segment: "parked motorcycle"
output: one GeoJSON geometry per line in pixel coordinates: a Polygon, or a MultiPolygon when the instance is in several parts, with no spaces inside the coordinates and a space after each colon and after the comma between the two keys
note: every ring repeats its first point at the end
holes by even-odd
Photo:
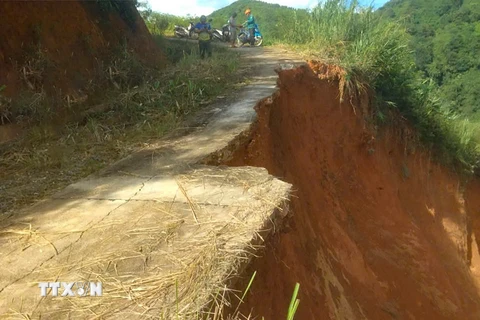
{"type": "Polygon", "coordinates": [[[186,28],[182,26],[176,25],[174,27],[174,32],[175,36],[182,38],[194,38],[196,34],[195,34],[194,30],[194,26],[193,22],[190,22],[188,27],[186,28]]]}
{"type": "Polygon", "coordinates": [[[222,31],[223,41],[228,42],[232,41],[231,40],[230,28],[229,23],[226,24],[222,26],[222,31]]]}
{"type": "Polygon", "coordinates": [[[213,29],[212,34],[212,39],[215,41],[224,41],[223,31],[219,29],[213,29]]]}
{"type": "MultiPolygon", "coordinates": [[[[240,46],[242,46],[247,43],[250,43],[250,34],[248,30],[243,27],[240,31],[237,37],[240,46]]],[[[255,24],[255,28],[254,35],[255,39],[254,46],[260,46],[263,42],[263,37],[259,29],[257,24],[255,24]]]]}

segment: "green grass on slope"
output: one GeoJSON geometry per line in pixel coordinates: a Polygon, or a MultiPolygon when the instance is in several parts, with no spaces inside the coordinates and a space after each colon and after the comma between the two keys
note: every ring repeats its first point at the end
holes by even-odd
{"type": "Polygon", "coordinates": [[[479,151],[474,136],[474,126],[458,118],[452,111],[445,107],[438,95],[438,90],[434,83],[425,78],[417,71],[412,50],[409,46],[409,37],[403,25],[397,22],[385,19],[374,12],[372,8],[359,7],[358,1],[334,0],[326,0],[323,4],[316,7],[307,19],[301,18],[294,19],[295,26],[286,42],[290,44],[306,50],[323,60],[337,64],[346,70],[347,89],[354,88],[362,90],[368,87],[376,93],[376,114],[378,122],[386,122],[391,110],[397,109],[416,127],[423,142],[434,149],[442,161],[449,164],[461,164],[468,172],[473,172],[479,159],[479,151]]]}

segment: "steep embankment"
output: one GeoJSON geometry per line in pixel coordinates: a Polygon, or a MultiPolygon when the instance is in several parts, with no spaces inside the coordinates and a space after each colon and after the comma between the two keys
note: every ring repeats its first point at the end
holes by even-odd
{"type": "MultiPolygon", "coordinates": [[[[433,162],[428,152],[416,148],[407,124],[381,131],[376,139],[360,114],[366,115],[360,101],[339,102],[338,82],[322,80],[308,67],[279,72],[279,92],[257,105],[258,119],[245,143],[222,163],[235,166],[249,165],[266,167],[270,173],[293,184],[295,191],[291,205],[292,217],[284,231],[271,240],[263,257],[254,261],[247,271],[246,281],[256,269],[257,275],[242,310],[245,315],[253,308],[253,314],[263,316],[267,319],[284,319],[295,283],[301,283],[297,319],[480,319],[480,301],[474,278],[468,266],[478,267],[478,249],[471,236],[480,228],[478,219],[480,185],[478,181],[471,182],[464,193],[460,176],[433,162]]],[[[244,289],[246,284],[241,282],[238,289],[244,289]]]]}
{"type": "MultiPolygon", "coordinates": [[[[102,84],[95,81],[113,65],[109,64],[122,53],[132,53],[142,62],[150,66],[160,66],[165,59],[154,43],[145,25],[132,1],[105,0],[103,1],[0,1],[0,10],[2,14],[0,33],[0,85],[7,85],[2,93],[10,97],[16,97],[24,90],[39,92],[43,90],[50,95],[62,98],[68,96],[70,100],[85,99],[102,84]]],[[[112,67],[109,74],[119,71],[112,67]]]]}

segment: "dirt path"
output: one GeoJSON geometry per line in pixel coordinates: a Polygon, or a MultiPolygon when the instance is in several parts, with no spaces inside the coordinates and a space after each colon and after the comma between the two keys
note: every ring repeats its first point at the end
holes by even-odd
{"type": "Polygon", "coordinates": [[[0,223],[0,274],[0,317],[18,317],[63,319],[67,313],[74,318],[83,318],[93,315],[126,319],[152,317],[163,312],[173,314],[179,306],[181,315],[193,317],[207,303],[218,288],[223,286],[232,272],[248,261],[252,246],[262,242],[257,233],[265,229],[267,234],[272,227],[270,223],[282,218],[286,213],[284,202],[288,197],[291,185],[274,178],[263,168],[230,168],[205,166],[199,163],[211,154],[226,147],[233,139],[247,129],[255,117],[254,104],[274,93],[276,80],[274,69],[282,64],[292,64],[282,52],[263,48],[242,48],[253,70],[251,83],[238,91],[235,97],[225,102],[218,102],[193,117],[186,126],[159,142],[146,148],[28,208],[2,216],[0,223]],[[103,282],[103,296],[84,299],[40,296],[39,281],[59,282],[99,281],[103,282]]]}

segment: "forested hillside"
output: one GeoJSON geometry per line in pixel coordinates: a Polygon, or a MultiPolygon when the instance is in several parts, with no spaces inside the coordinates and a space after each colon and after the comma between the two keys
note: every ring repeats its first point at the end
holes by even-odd
{"type": "Polygon", "coordinates": [[[392,0],[378,11],[390,19],[401,19],[405,21],[409,33],[412,37],[411,44],[414,51],[417,67],[428,77],[433,78],[436,84],[440,86],[439,94],[443,101],[454,110],[458,111],[472,119],[480,121],[480,61],[479,55],[480,49],[480,0],[392,0]]]}

